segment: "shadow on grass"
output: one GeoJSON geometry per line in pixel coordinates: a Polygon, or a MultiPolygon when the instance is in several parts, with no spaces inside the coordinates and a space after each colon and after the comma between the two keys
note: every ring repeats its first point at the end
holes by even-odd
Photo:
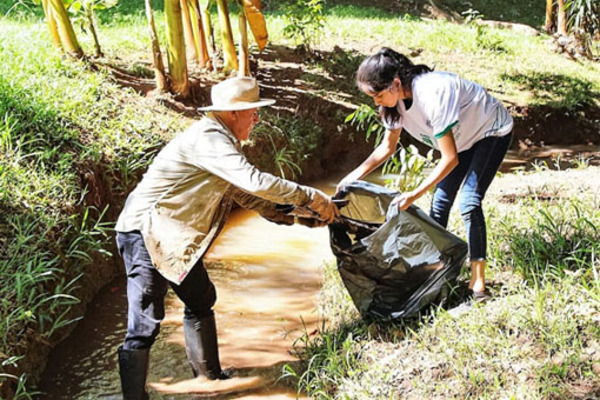
{"type": "Polygon", "coordinates": [[[600,94],[594,87],[593,82],[579,78],[561,74],[533,72],[529,74],[503,74],[501,79],[516,83],[522,87],[524,91],[529,91],[534,95],[530,105],[523,107],[512,107],[511,111],[515,119],[515,135],[514,146],[519,142],[569,145],[580,144],[600,144],[600,107],[595,99],[600,98],[600,94]]]}
{"type": "Polygon", "coordinates": [[[594,100],[600,97],[600,92],[594,90],[594,83],[583,79],[562,74],[533,72],[530,74],[505,74],[501,75],[501,79],[515,83],[523,87],[523,89],[532,92],[534,98],[532,103],[542,106],[546,105],[552,107],[575,111],[596,106],[594,100]]]}
{"type": "Polygon", "coordinates": [[[544,2],[530,2],[519,0],[473,0],[469,1],[459,0],[437,0],[436,2],[460,14],[472,10],[476,11],[486,19],[521,23],[529,25],[535,28],[539,27],[544,23],[545,11],[544,2]]]}

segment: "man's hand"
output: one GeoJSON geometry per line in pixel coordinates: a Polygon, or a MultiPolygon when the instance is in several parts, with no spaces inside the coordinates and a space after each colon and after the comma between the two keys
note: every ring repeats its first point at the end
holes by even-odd
{"type": "Polygon", "coordinates": [[[331,198],[325,195],[323,192],[316,190],[314,197],[312,201],[308,206],[313,210],[319,214],[321,220],[326,222],[328,224],[334,222],[335,217],[340,215],[340,212],[336,205],[332,202],[331,198]]]}
{"type": "Polygon", "coordinates": [[[300,217],[293,220],[297,223],[304,226],[311,228],[322,227],[327,225],[327,221],[322,221],[318,219],[314,218],[306,218],[300,217]]]}

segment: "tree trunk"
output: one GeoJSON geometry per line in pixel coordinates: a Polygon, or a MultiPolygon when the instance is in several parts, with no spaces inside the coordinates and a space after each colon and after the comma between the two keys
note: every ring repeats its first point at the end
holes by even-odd
{"type": "Polygon", "coordinates": [[[51,10],[57,24],[58,30],[63,48],[69,55],[75,58],[82,59],[84,54],[78,43],[72,24],[61,0],[48,0],[50,5],[49,9],[51,10]]]}
{"type": "Polygon", "coordinates": [[[551,33],[555,32],[556,28],[554,14],[554,0],[546,0],[546,13],[545,26],[545,30],[547,33],[551,33]]]}
{"type": "Polygon", "coordinates": [[[58,48],[62,49],[62,45],[54,16],[51,8],[47,0],[42,0],[41,2],[45,14],[48,27],[50,32],[52,43],[58,48]]]}
{"type": "Polygon", "coordinates": [[[167,29],[167,51],[170,77],[172,83],[171,88],[173,92],[187,98],[189,92],[189,85],[187,71],[186,52],[183,34],[183,29],[181,5],[179,0],[165,0],[165,14],[167,29]]]}
{"type": "Polygon", "coordinates": [[[558,33],[562,35],[567,36],[567,13],[564,0],[558,0],[558,33]]]}
{"type": "Polygon", "coordinates": [[[157,35],[150,0],[145,0],[146,17],[147,17],[152,45],[153,63],[157,88],[159,93],[165,93],[168,89],[168,84],[165,73],[160,46],[157,35]]]}
{"type": "Polygon", "coordinates": [[[261,11],[262,7],[260,0],[239,0],[239,1],[249,25],[260,51],[261,51],[266,47],[268,40],[268,34],[265,19],[261,11]]]}
{"type": "Polygon", "coordinates": [[[227,0],[217,0],[218,11],[221,28],[221,35],[224,57],[224,71],[227,72],[239,69],[238,68],[238,64],[232,34],[227,3],[227,0]]]}
{"type": "Polygon", "coordinates": [[[188,0],[189,12],[191,24],[193,32],[194,43],[197,56],[197,60],[200,66],[203,68],[207,67],[210,60],[208,54],[206,38],[199,6],[198,0],[188,0]]]}
{"type": "Polygon", "coordinates": [[[96,54],[94,55],[99,58],[104,56],[101,49],[97,35],[96,29],[95,28],[95,24],[93,10],[93,5],[90,4],[85,11],[89,26],[91,32],[93,37],[95,49],[96,54]]]}
{"type": "Polygon", "coordinates": [[[211,58],[212,67],[214,71],[216,71],[217,65],[215,40],[214,37],[214,32],[212,26],[209,9],[201,8],[201,12],[203,24],[203,28],[205,33],[206,42],[208,46],[209,55],[211,58]]]}
{"type": "Polygon", "coordinates": [[[186,52],[190,52],[190,58],[198,62],[198,57],[194,41],[194,36],[192,28],[192,24],[190,16],[188,0],[180,0],[180,3],[182,15],[182,20],[184,31],[184,35],[186,48],[186,52]]]}
{"type": "Polygon", "coordinates": [[[239,17],[240,46],[239,47],[239,63],[238,76],[242,77],[245,76],[250,76],[249,65],[248,37],[247,30],[247,22],[244,10],[242,0],[239,1],[241,7],[239,17]]]}

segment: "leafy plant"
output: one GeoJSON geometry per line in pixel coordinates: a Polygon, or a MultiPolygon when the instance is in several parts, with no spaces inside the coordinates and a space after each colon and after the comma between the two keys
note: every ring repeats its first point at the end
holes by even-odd
{"type": "MultiPolygon", "coordinates": [[[[429,151],[425,157],[421,156],[415,146],[411,145],[407,148],[401,147],[384,165],[382,172],[384,174],[398,174],[395,178],[388,180],[387,184],[401,191],[409,191],[414,189],[420,185],[424,178],[424,173],[425,169],[433,166],[433,149],[429,151]]],[[[354,125],[359,129],[365,131],[367,140],[373,135],[375,135],[375,145],[381,143],[385,129],[381,122],[379,115],[375,110],[366,104],[362,104],[354,112],[347,116],[346,121],[354,125]]]]}
{"type": "Polygon", "coordinates": [[[294,0],[285,8],[287,24],[284,28],[283,32],[286,37],[295,40],[296,44],[301,46],[310,51],[317,42],[324,26],[323,7],[324,0],[294,0]]]}
{"type": "Polygon", "coordinates": [[[486,26],[478,25],[477,28],[476,43],[479,48],[493,52],[498,53],[507,53],[508,51],[507,47],[504,46],[501,38],[494,34],[491,34],[486,26]]]}
{"type": "Polygon", "coordinates": [[[286,177],[286,171],[290,172],[292,176],[292,179],[295,179],[297,175],[302,173],[302,169],[297,163],[293,161],[295,157],[295,152],[292,150],[285,147],[278,148],[273,140],[272,136],[268,135],[269,139],[271,143],[273,151],[273,159],[279,172],[279,175],[285,179],[286,177]]]}
{"type": "Polygon", "coordinates": [[[358,129],[364,131],[367,139],[368,141],[372,135],[375,135],[375,145],[381,143],[385,129],[381,122],[379,114],[371,107],[365,104],[361,104],[356,110],[347,116],[345,122],[349,122],[358,129]]]}
{"type": "Polygon", "coordinates": [[[501,261],[511,265],[527,281],[538,285],[550,280],[561,279],[568,270],[574,271],[593,264],[596,258],[596,254],[600,253],[600,231],[598,227],[598,215],[594,214],[591,209],[576,201],[572,201],[554,206],[543,205],[535,207],[522,207],[525,214],[525,220],[517,223],[514,216],[507,217],[502,220],[494,235],[503,237],[502,243],[497,247],[498,257],[501,261]]]}
{"type": "Polygon", "coordinates": [[[360,363],[362,352],[359,342],[368,336],[367,324],[359,320],[344,325],[337,329],[327,329],[323,324],[317,335],[313,338],[304,325],[304,334],[294,342],[294,349],[298,357],[303,363],[303,368],[294,368],[288,364],[283,367],[283,378],[292,378],[296,379],[299,392],[305,391],[312,397],[316,397],[324,399],[331,399],[330,394],[335,391],[336,385],[348,375],[357,373],[361,368],[367,366],[360,363]]]}
{"type": "Polygon", "coordinates": [[[600,3],[596,0],[568,0],[565,5],[569,13],[568,22],[570,29],[574,34],[580,45],[584,48],[584,52],[590,57],[592,52],[593,40],[594,35],[600,34],[600,3]]]}
{"type": "Polygon", "coordinates": [[[83,31],[89,30],[93,38],[96,52],[96,57],[103,57],[103,55],[97,35],[97,32],[95,18],[95,11],[108,9],[115,6],[118,2],[118,0],[63,0],[63,1],[70,12],[74,15],[73,22],[75,23],[79,23],[83,31]]]}
{"type": "Polygon", "coordinates": [[[273,171],[283,177],[287,175],[295,178],[302,173],[302,164],[311,157],[318,151],[322,128],[311,121],[305,120],[298,118],[291,118],[271,113],[265,111],[262,115],[261,123],[255,128],[252,139],[252,143],[261,143],[272,148],[272,152],[264,162],[274,164],[273,171]]]}
{"type": "Polygon", "coordinates": [[[466,23],[471,23],[477,20],[480,20],[484,18],[484,15],[479,12],[479,11],[472,8],[469,8],[468,10],[461,12],[461,15],[463,15],[466,23]]]}
{"type": "Polygon", "coordinates": [[[426,157],[421,156],[414,145],[411,145],[407,148],[401,147],[392,158],[385,163],[382,172],[385,174],[393,174],[398,175],[394,178],[387,181],[387,185],[393,187],[402,192],[411,191],[418,187],[423,181],[425,177],[424,171],[434,165],[433,156],[433,149],[429,150],[426,157]]]}

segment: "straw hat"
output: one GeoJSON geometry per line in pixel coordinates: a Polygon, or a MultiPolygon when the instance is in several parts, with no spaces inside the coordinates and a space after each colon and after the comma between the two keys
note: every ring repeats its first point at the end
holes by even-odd
{"type": "Polygon", "coordinates": [[[237,77],[225,80],[213,86],[211,90],[211,94],[212,106],[198,108],[199,111],[233,111],[251,109],[271,105],[276,101],[272,99],[261,99],[259,96],[259,87],[256,79],[249,77],[237,77]]]}

